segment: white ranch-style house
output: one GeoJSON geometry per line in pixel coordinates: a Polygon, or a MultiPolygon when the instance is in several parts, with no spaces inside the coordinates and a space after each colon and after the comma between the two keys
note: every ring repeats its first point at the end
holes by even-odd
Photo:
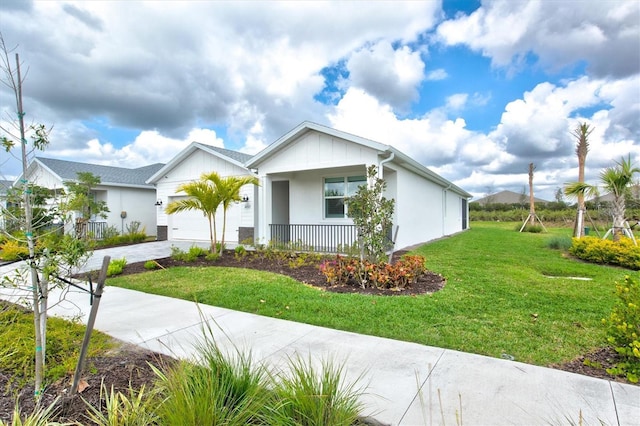
{"type": "Polygon", "coordinates": [[[105,201],[109,211],[106,218],[92,217],[88,225],[88,230],[99,238],[104,227],[113,225],[120,233],[125,233],[132,222],[137,220],[148,235],[155,235],[156,227],[156,194],[155,187],[145,182],[150,176],[163,166],[163,164],[155,164],[134,169],[99,165],[55,159],[40,157],[35,157],[28,167],[27,172],[27,180],[39,186],[55,190],[66,189],[65,182],[69,181],[78,182],[77,176],[78,172],[89,172],[100,178],[101,182],[93,191],[93,195],[97,201],[105,201]]]}
{"type": "MultiPolygon", "coordinates": [[[[355,193],[359,185],[367,183],[365,177],[368,166],[377,165],[379,175],[387,184],[385,197],[395,199],[394,226],[395,248],[403,248],[460,232],[468,228],[468,201],[472,195],[433,172],[402,152],[390,146],[310,122],[304,122],[254,156],[194,142],[147,180],[157,188],[157,211],[158,239],[180,240],[209,240],[208,222],[200,211],[192,211],[167,215],[163,208],[170,202],[185,196],[176,190],[180,184],[198,179],[203,172],[217,171],[221,176],[239,176],[250,175],[258,177],[260,186],[246,185],[241,191],[243,201],[233,205],[227,213],[227,242],[236,243],[251,237],[263,244],[270,242],[297,243],[304,247],[324,251],[332,251],[355,243],[356,235],[352,220],[348,218],[344,198],[355,193]]],[[[219,233],[222,228],[222,213],[221,208],[216,217],[219,233]]]]}

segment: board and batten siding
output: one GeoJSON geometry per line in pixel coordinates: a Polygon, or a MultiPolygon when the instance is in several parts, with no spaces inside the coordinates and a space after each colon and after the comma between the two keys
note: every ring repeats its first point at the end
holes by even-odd
{"type": "Polygon", "coordinates": [[[64,188],[63,182],[56,176],[44,168],[39,164],[35,163],[36,167],[34,167],[32,171],[28,176],[28,180],[34,183],[39,186],[51,189],[58,189],[64,188]]]}
{"type": "Polygon", "coordinates": [[[367,147],[336,137],[315,131],[310,131],[290,143],[275,155],[265,159],[259,166],[259,175],[287,172],[293,172],[320,169],[346,167],[356,164],[378,164],[378,157],[375,151],[367,147]]]}

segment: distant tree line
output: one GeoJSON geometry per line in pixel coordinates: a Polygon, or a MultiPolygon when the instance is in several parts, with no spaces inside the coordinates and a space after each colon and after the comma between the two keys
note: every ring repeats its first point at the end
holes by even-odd
{"type": "MultiPolygon", "coordinates": [[[[469,216],[471,221],[486,221],[521,222],[525,220],[529,213],[528,203],[477,203],[471,202],[469,206],[469,216]]],[[[536,213],[545,224],[555,224],[559,226],[570,226],[574,223],[576,206],[562,201],[536,203],[536,213]]],[[[588,216],[585,222],[586,227],[593,227],[592,220],[599,229],[610,226],[612,219],[611,203],[607,201],[601,201],[597,198],[585,202],[586,211],[588,216]]],[[[640,220],[640,198],[635,194],[630,194],[627,198],[626,220],[628,220],[631,227],[640,227],[640,225],[636,225],[640,220]]]]}

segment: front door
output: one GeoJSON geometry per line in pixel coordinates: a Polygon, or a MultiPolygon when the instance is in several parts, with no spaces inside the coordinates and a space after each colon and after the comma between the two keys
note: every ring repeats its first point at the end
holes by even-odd
{"type": "Polygon", "coordinates": [[[289,188],[289,181],[272,181],[272,214],[271,235],[271,239],[283,243],[289,242],[290,238],[289,227],[288,227],[290,218],[289,213],[290,209],[289,188]]]}

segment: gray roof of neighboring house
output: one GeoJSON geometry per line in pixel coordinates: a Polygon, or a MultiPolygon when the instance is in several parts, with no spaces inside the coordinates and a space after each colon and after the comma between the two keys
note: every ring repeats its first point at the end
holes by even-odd
{"type": "Polygon", "coordinates": [[[235,160],[241,163],[244,163],[250,160],[254,156],[252,155],[243,153],[236,151],[231,150],[217,147],[213,146],[208,146],[209,148],[218,152],[225,156],[235,160]]]}
{"type": "Polygon", "coordinates": [[[77,180],[77,173],[82,172],[88,172],[101,178],[101,185],[130,186],[139,186],[150,187],[153,186],[145,183],[148,178],[165,165],[159,163],[137,168],[128,168],[98,165],[40,157],[34,159],[39,162],[64,181],[73,181],[77,180]]]}
{"type": "MultiPolygon", "coordinates": [[[[477,200],[472,201],[472,203],[487,204],[517,204],[522,202],[527,203],[529,202],[529,194],[525,194],[513,192],[514,191],[505,190],[484,197],[477,200]]],[[[547,203],[549,201],[535,197],[534,198],[535,202],[543,203],[547,203]]]]}
{"type": "MultiPolygon", "coordinates": [[[[603,194],[598,197],[593,197],[589,199],[589,201],[610,202],[614,201],[614,197],[613,193],[609,192],[604,194],[603,194]]],[[[628,188],[632,197],[637,199],[640,198],[640,185],[632,185],[628,188]]]]}

